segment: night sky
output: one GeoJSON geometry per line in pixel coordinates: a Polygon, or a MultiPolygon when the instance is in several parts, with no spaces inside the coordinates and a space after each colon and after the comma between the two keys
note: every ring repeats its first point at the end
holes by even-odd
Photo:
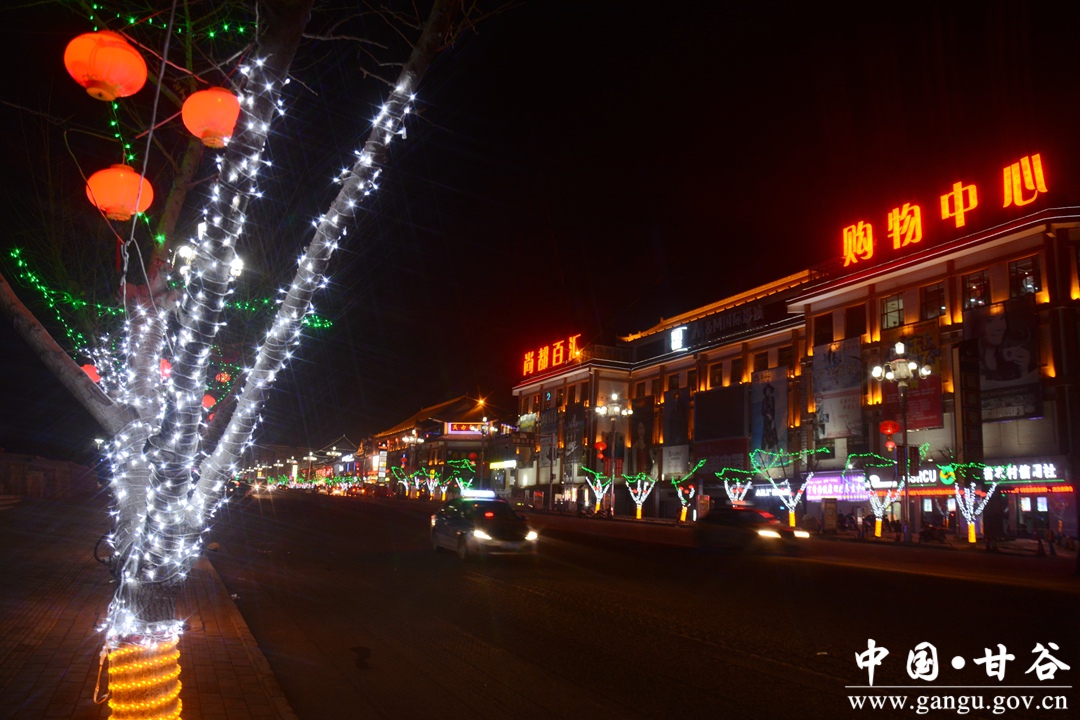
{"type": "MultiPolygon", "coordinates": [[[[418,410],[462,394],[485,397],[508,410],[523,351],[581,332],[583,342],[610,342],[672,316],[839,255],[841,227],[964,177],[996,171],[1019,156],[1040,152],[1057,197],[1080,200],[1074,168],[1080,158],[1075,42],[1080,10],[1049,3],[874,3],[544,2],[516,6],[487,20],[437,60],[418,93],[420,114],[387,169],[377,198],[342,254],[317,308],[335,322],[333,329],[313,334],[273,395],[256,441],[319,448],[344,435],[355,440],[396,423],[418,410]]],[[[278,168],[255,215],[266,256],[293,259],[334,191],[329,180],[352,153],[382,89],[372,82],[360,93],[349,63],[336,56],[305,55],[287,99],[291,111],[270,142],[278,168]]],[[[0,447],[79,456],[96,433],[91,420],[57,388],[5,323],[0,381],[0,447]]],[[[59,55],[79,20],[25,31],[29,10],[6,10],[5,40],[33,57],[0,106],[6,124],[20,123],[49,96],[63,106],[82,92],[64,73],[59,55]]],[[[6,188],[18,186],[21,168],[11,161],[2,170],[6,188]]]]}

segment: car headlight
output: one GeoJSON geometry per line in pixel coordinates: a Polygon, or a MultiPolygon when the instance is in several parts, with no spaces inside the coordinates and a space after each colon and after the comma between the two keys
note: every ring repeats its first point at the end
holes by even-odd
{"type": "Polygon", "coordinates": [[[472,533],[475,538],[485,540],[490,540],[491,536],[483,530],[477,529],[473,529],[472,533]]]}
{"type": "Polygon", "coordinates": [[[809,532],[802,530],[796,530],[794,532],[795,538],[808,539],[810,536],[809,532]]]}
{"type": "Polygon", "coordinates": [[[525,537],[526,541],[535,541],[538,537],[538,533],[534,530],[530,530],[525,537]]]}
{"type": "Polygon", "coordinates": [[[766,529],[760,529],[757,531],[760,537],[769,538],[779,539],[781,536],[777,531],[766,529]]]}
{"type": "Polygon", "coordinates": [[[436,516],[432,515],[430,520],[431,524],[431,527],[435,527],[436,523],[436,516]]]}

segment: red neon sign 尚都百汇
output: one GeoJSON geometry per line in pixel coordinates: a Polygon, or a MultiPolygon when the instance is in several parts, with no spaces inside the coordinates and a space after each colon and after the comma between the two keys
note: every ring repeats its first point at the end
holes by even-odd
{"type": "Polygon", "coordinates": [[[523,376],[534,374],[571,362],[581,354],[576,341],[582,336],[578,334],[570,337],[566,340],[560,340],[535,350],[527,351],[524,355],[523,376]]]}

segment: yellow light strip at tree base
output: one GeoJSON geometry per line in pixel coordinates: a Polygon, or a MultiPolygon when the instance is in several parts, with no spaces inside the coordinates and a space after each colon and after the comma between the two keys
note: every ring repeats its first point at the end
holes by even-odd
{"type": "Polygon", "coordinates": [[[178,640],[149,645],[125,644],[109,651],[109,682],[111,718],[115,720],[162,720],[180,718],[182,705],[179,695],[181,690],[178,640]]]}

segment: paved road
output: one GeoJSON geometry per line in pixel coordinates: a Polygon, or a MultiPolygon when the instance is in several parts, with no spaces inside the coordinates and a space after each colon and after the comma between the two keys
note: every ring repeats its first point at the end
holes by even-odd
{"type": "MultiPolygon", "coordinates": [[[[913,684],[904,670],[906,654],[921,641],[933,642],[942,658],[939,684],[988,686],[986,693],[1011,693],[972,661],[1002,642],[1017,658],[1007,669],[1006,684],[1036,684],[1027,670],[1035,642],[1057,642],[1059,659],[1076,669],[1080,646],[1075,589],[1063,579],[1061,589],[1001,583],[987,570],[979,580],[947,578],[941,569],[919,573],[871,567],[866,554],[891,553],[910,566],[942,564],[950,554],[969,567],[974,554],[819,543],[807,558],[702,555],[683,547],[585,534],[547,524],[538,562],[460,563],[454,555],[433,553],[428,542],[427,510],[416,503],[391,504],[288,493],[265,500],[247,499],[231,509],[217,534],[222,550],[211,555],[299,717],[448,718],[840,717],[852,715],[848,695],[867,691],[845,687],[867,684],[867,672],[856,667],[855,652],[866,650],[869,637],[891,651],[875,675],[875,686],[913,684]],[[962,671],[947,665],[953,656],[969,658],[962,671]]],[[[873,717],[914,717],[907,712],[873,711],[873,717]]],[[[1075,669],[1056,679],[1071,686],[1075,669]]]]}

